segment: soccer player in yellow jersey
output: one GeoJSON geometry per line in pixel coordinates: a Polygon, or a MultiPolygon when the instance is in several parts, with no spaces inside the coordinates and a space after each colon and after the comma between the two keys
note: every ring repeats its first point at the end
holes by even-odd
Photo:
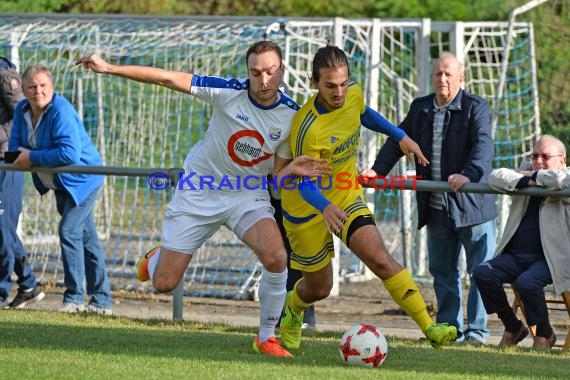
{"type": "Polygon", "coordinates": [[[402,151],[411,158],[414,153],[419,163],[424,165],[428,163],[417,144],[382,116],[365,105],[361,87],[350,80],[349,64],[345,53],[337,47],[328,44],[317,51],[312,64],[312,81],[318,92],[298,111],[293,120],[291,132],[291,143],[293,156],[307,155],[317,158],[327,159],[333,170],[332,176],[327,178],[297,178],[295,182],[284,183],[281,192],[285,227],[292,247],[291,266],[303,272],[303,277],[287,295],[281,320],[280,333],[283,344],[288,348],[300,348],[303,312],[316,301],[324,299],[330,294],[333,276],[331,258],[334,254],[332,233],[336,234],[382,281],[393,298],[414,320],[434,347],[439,348],[456,338],[457,331],[454,326],[434,323],[428,313],[423,299],[409,272],[396,261],[387,250],[375,222],[373,214],[366,205],[362,189],[355,184],[358,173],[356,163],[361,125],[373,130],[387,134],[399,140],[402,151]]]}

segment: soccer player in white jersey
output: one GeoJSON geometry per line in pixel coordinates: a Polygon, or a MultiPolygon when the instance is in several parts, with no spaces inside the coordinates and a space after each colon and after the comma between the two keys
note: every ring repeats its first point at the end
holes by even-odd
{"type": "Polygon", "coordinates": [[[141,259],[136,276],[142,281],[152,280],[157,292],[171,292],[182,279],[194,252],[224,224],[252,249],[264,267],[259,289],[260,309],[260,327],[253,343],[254,351],[276,357],[292,357],[275,336],[275,328],[285,300],[287,273],[287,256],[263,180],[268,173],[279,179],[291,175],[328,175],[331,171],[325,160],[305,156],[292,161],[289,138],[291,121],[299,106],[279,90],[284,71],[281,50],[274,42],[261,41],[251,45],[246,54],[248,79],[223,78],[171,71],[152,67],[110,64],[95,54],[84,56],[75,62],[97,73],[111,74],[136,81],[164,86],[173,90],[191,94],[211,104],[214,108],[204,139],[192,148],[184,163],[185,174],[168,206],[163,222],[161,245],[154,248],[141,259]]]}

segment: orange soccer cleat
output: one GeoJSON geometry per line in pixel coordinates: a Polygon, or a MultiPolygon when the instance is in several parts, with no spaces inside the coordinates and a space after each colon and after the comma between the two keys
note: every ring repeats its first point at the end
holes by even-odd
{"type": "Polygon", "coordinates": [[[148,265],[150,258],[156,254],[161,246],[162,242],[159,242],[149,251],[142,257],[138,264],[137,269],[137,279],[142,282],[147,282],[150,278],[148,270],[148,265]]]}
{"type": "Polygon", "coordinates": [[[270,337],[267,341],[263,342],[259,342],[257,334],[253,343],[253,348],[255,352],[261,353],[270,356],[274,357],[291,358],[294,356],[282,347],[280,341],[274,336],[270,337]]]}

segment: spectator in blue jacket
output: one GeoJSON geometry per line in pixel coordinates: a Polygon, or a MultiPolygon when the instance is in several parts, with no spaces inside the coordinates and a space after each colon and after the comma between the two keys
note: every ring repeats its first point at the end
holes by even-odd
{"type": "MultiPolygon", "coordinates": [[[[33,172],[32,176],[34,184],[39,193],[43,195],[50,190],[54,190],[57,209],[61,219],[58,230],[63,261],[65,290],[62,304],[58,311],[73,313],[85,311],[108,315],[112,314],[112,304],[109,279],[105,266],[105,256],[100,245],[93,217],[93,208],[103,183],[103,176],[83,174],[33,172]],[[86,293],[91,297],[86,309],[84,305],[84,282],[86,282],[86,293]]],[[[9,150],[19,150],[20,154],[14,162],[15,166],[25,168],[34,166],[55,167],[67,165],[102,165],[100,155],[90,139],[76,110],[66,99],[55,92],[53,80],[47,67],[40,65],[33,65],[25,70],[22,76],[22,86],[25,99],[18,104],[14,114],[13,126],[9,144],[9,150]]]]}
{"type": "MultiPolygon", "coordinates": [[[[31,303],[41,301],[45,296],[32,271],[26,251],[17,232],[17,227],[22,206],[24,179],[24,172],[0,171],[0,307],[22,308],[31,303]],[[12,287],[12,272],[17,275],[18,292],[12,301],[7,300],[12,287]]],[[[4,57],[0,57],[0,159],[4,159],[4,154],[7,149],[12,123],[12,119],[16,105],[23,97],[20,75],[14,64],[4,57]]]]}
{"type": "MultiPolygon", "coordinates": [[[[467,325],[465,329],[462,305],[462,285],[459,261],[461,246],[465,249],[467,273],[471,276],[475,267],[493,256],[495,244],[495,224],[496,212],[494,195],[457,192],[466,183],[488,182],[494,153],[490,112],[485,100],[460,88],[464,80],[463,66],[453,54],[445,52],[433,63],[431,76],[434,93],[415,99],[410,106],[409,112],[400,126],[410,138],[417,142],[431,164],[427,166],[416,165],[416,173],[422,180],[445,181],[450,185],[452,192],[417,192],[418,214],[418,229],[427,225],[427,239],[429,268],[434,280],[434,288],[438,306],[437,322],[446,322],[458,328],[458,340],[477,345],[483,344],[489,333],[487,327],[487,315],[476,285],[471,281],[467,302],[467,325]]],[[[379,152],[372,168],[364,170],[362,174],[372,177],[376,175],[387,176],[402,154],[397,141],[390,137],[379,152]]]]}

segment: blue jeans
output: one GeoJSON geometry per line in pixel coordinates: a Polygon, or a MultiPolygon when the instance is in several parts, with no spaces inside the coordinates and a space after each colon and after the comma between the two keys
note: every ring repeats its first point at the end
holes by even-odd
{"type": "Polygon", "coordinates": [[[66,190],[55,190],[57,210],[62,217],[58,229],[60,240],[64,272],[64,283],[66,288],[64,295],[63,302],[69,302],[79,304],[84,303],[84,283],[85,281],[87,294],[91,296],[90,304],[103,308],[110,308],[112,304],[109,279],[105,267],[105,256],[100,245],[93,217],[92,211],[100,189],[96,189],[78,206],[66,190]]]}
{"type": "Polygon", "coordinates": [[[528,324],[533,325],[548,321],[548,311],[545,299],[544,287],[552,282],[551,274],[543,253],[510,253],[506,252],[480,265],[476,268],[473,276],[481,292],[482,298],[488,313],[493,314],[510,307],[504,288],[504,283],[514,283],[525,307],[525,312],[528,324]]]}
{"type": "Polygon", "coordinates": [[[36,287],[36,280],[33,274],[31,267],[28,262],[27,254],[17,232],[18,221],[22,206],[24,176],[24,172],[0,172],[0,301],[6,300],[12,288],[12,283],[11,276],[14,271],[18,277],[17,282],[20,289],[29,289],[36,287]]]}
{"type": "Polygon", "coordinates": [[[477,287],[472,279],[467,300],[467,326],[465,330],[462,303],[462,284],[459,263],[459,256],[463,245],[466,256],[466,266],[467,272],[470,277],[477,266],[493,257],[496,241],[496,224],[494,220],[477,225],[455,229],[450,225],[450,221],[445,212],[431,209],[427,229],[427,238],[429,265],[429,270],[434,280],[434,289],[438,306],[437,317],[437,322],[446,322],[458,328],[458,342],[470,336],[484,342],[489,333],[487,326],[487,314],[477,287]]]}

